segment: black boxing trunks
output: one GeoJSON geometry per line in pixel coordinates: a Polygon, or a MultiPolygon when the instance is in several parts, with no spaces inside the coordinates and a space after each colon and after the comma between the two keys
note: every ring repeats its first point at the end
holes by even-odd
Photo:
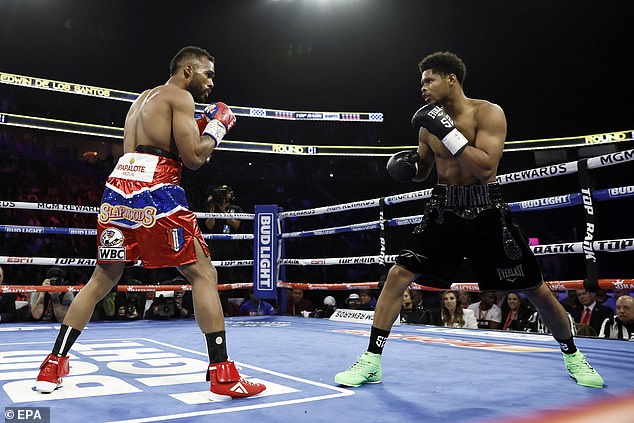
{"type": "Polygon", "coordinates": [[[178,266],[195,262],[196,258],[194,239],[198,240],[206,256],[209,256],[209,251],[198,226],[195,214],[189,210],[184,190],[179,186],[183,164],[176,160],[172,153],[156,148],[139,146],[138,152],[124,154],[107,180],[98,216],[97,251],[97,263],[120,262],[133,263],[140,258],[145,268],[156,268],[178,266]]]}
{"type": "Polygon", "coordinates": [[[461,186],[437,185],[432,191],[432,196],[425,206],[423,221],[413,230],[396,260],[398,265],[420,276],[419,280],[421,284],[448,289],[454,281],[453,276],[463,260],[467,260],[475,276],[481,290],[522,290],[535,288],[543,281],[540,269],[526,237],[517,224],[508,206],[502,199],[499,185],[495,183],[461,186]]]}

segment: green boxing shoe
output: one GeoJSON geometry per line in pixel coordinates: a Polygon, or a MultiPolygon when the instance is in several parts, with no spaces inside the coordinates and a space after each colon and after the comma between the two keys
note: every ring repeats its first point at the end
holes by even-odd
{"type": "Polygon", "coordinates": [[[596,388],[603,388],[605,384],[604,380],[586,360],[586,356],[578,350],[573,354],[563,354],[565,365],[569,374],[579,385],[596,388]]]}
{"type": "Polygon", "coordinates": [[[365,352],[350,368],[343,372],[337,373],[334,379],[336,384],[352,387],[358,387],[366,383],[380,383],[382,378],[381,355],[368,352],[365,352]]]}

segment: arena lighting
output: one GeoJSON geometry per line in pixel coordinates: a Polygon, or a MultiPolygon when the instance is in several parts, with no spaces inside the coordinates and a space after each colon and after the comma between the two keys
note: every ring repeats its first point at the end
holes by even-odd
{"type": "Polygon", "coordinates": [[[269,0],[270,2],[278,4],[286,4],[299,3],[313,5],[328,5],[343,4],[358,3],[363,0],[269,0]]]}
{"type": "MultiPolygon", "coordinates": [[[[36,77],[7,73],[0,71],[0,84],[6,84],[77,95],[88,96],[132,103],[140,94],[108,88],[91,86],[72,82],[60,81],[36,77]]],[[[379,112],[361,112],[303,111],[298,111],[271,109],[254,106],[245,106],[230,105],[236,116],[247,116],[253,118],[288,120],[344,121],[349,122],[371,122],[376,123],[383,122],[383,114],[379,112]]],[[[196,111],[201,114],[206,104],[196,104],[196,111]]]]}

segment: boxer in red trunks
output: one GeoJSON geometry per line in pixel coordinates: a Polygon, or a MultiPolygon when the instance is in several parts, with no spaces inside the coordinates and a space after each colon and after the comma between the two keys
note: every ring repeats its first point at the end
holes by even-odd
{"type": "Polygon", "coordinates": [[[191,284],[196,319],[206,339],[210,363],[207,375],[212,393],[234,397],[247,397],[263,392],[265,385],[242,379],[227,353],[223,313],[217,289],[217,272],[211,262],[208,248],[201,235],[194,213],[189,210],[184,191],[179,185],[183,166],[195,170],[205,163],[226,133],[235,125],[235,116],[224,103],[211,103],[197,122],[194,118],[195,101],[204,102],[214,86],[215,60],[206,50],[191,46],[180,50],[170,62],[170,77],[166,84],[144,91],[133,103],[127,115],[124,130],[124,152],[107,181],[98,217],[98,255],[96,267],[90,279],[71,304],[51,352],[42,363],[36,382],[36,390],[49,393],[62,386],[62,377],[69,373],[68,352],[92,315],[95,306],[118,282],[126,266],[140,259],[146,268],[176,267],[191,284]]]}

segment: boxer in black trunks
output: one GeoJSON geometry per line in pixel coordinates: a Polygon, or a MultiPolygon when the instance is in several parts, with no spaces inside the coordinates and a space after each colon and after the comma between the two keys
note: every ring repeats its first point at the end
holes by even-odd
{"type": "Polygon", "coordinates": [[[501,107],[486,100],[467,98],[462,88],[467,69],[459,57],[450,52],[438,52],[427,56],[419,63],[423,98],[426,104],[413,115],[412,124],[419,132],[418,150],[398,152],[387,163],[387,172],[400,182],[422,181],[430,175],[432,168],[436,167],[438,183],[425,207],[423,220],[413,231],[390,271],[376,306],[368,349],[349,369],[335,375],[335,383],[356,387],[366,383],[380,383],[382,376],[381,355],[392,325],[400,312],[402,295],[412,281],[422,278],[426,284],[449,289],[453,274],[465,257],[473,269],[481,290],[522,290],[537,309],[560,346],[569,375],[580,385],[599,388],[604,386],[604,380],[589,364],[575,345],[566,312],[543,282],[541,272],[526,239],[500,195],[500,189],[495,180],[504,145],[507,127],[505,115],[501,107]]]}

